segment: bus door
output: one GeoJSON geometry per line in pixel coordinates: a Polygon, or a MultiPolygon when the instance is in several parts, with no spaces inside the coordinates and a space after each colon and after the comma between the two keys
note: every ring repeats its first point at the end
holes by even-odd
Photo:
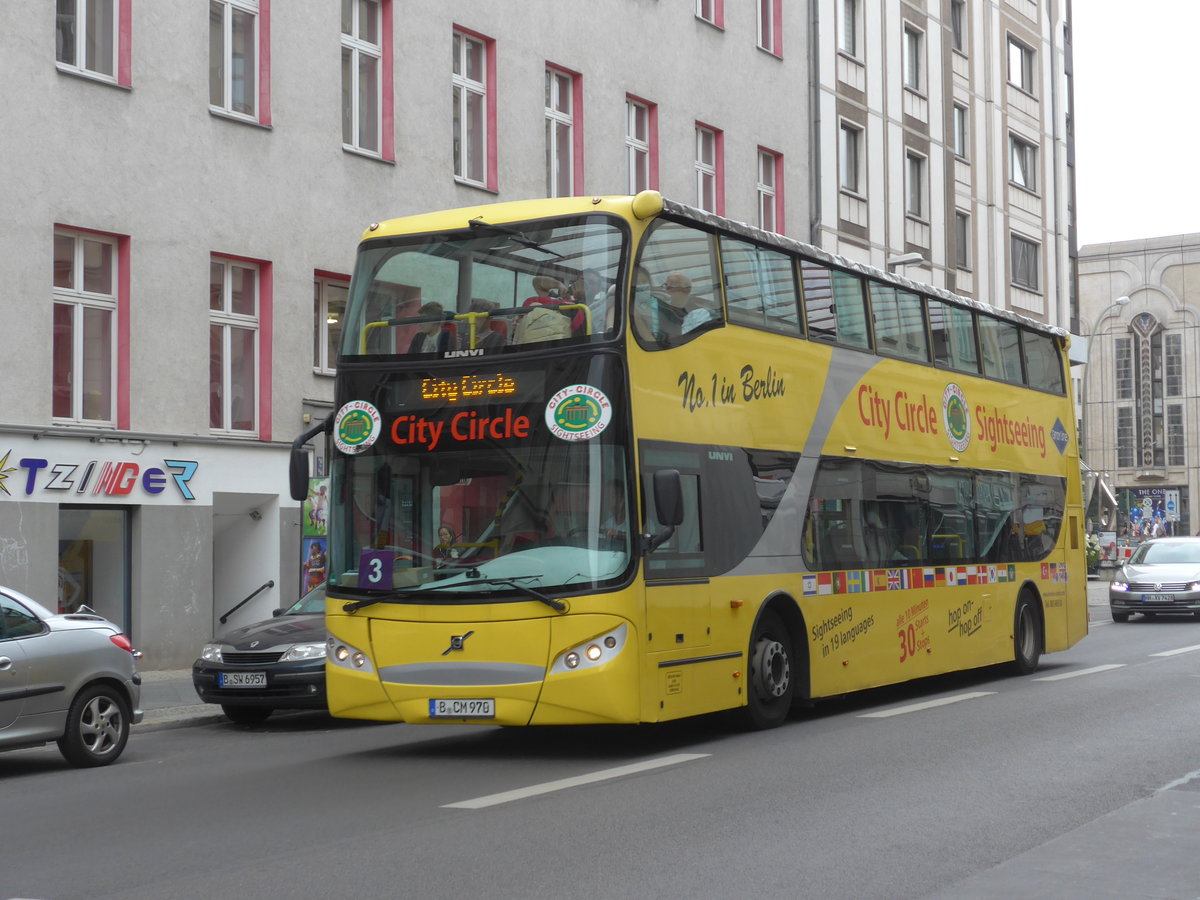
{"type": "MultiPolygon", "coordinates": [[[[644,449],[642,475],[645,518],[643,533],[654,534],[661,528],[654,509],[653,476],[658,469],[677,469],[680,473],[685,518],[672,535],[644,558],[646,644],[656,683],[660,718],[671,719],[712,708],[712,682],[718,671],[708,660],[711,641],[711,606],[710,581],[703,534],[703,502],[698,453],[692,450],[644,449]]],[[[727,671],[720,669],[722,683],[730,681],[727,671]]]]}

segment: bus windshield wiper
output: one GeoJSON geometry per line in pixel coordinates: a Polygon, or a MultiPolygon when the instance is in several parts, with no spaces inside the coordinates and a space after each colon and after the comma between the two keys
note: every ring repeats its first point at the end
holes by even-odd
{"type": "Polygon", "coordinates": [[[565,612],[567,608],[565,604],[538,591],[518,583],[510,578],[485,578],[477,580],[446,582],[442,584],[427,585],[401,590],[384,591],[359,600],[347,601],[343,606],[343,611],[350,613],[356,612],[368,606],[378,603],[394,603],[439,592],[445,588],[469,586],[476,584],[501,585],[507,586],[560,612],[565,612]]]}
{"type": "Polygon", "coordinates": [[[531,588],[520,584],[511,579],[503,578],[485,578],[480,581],[487,584],[508,586],[550,607],[558,612],[565,612],[567,608],[566,604],[531,588]]]}
{"type": "Polygon", "coordinates": [[[537,250],[561,259],[566,259],[563,255],[536,242],[517,229],[506,226],[484,222],[481,216],[468,221],[468,225],[472,228],[487,228],[508,235],[514,242],[531,249],[537,250]]]}

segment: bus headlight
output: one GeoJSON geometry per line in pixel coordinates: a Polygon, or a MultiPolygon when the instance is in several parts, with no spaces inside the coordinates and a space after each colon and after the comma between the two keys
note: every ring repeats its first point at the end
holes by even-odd
{"type": "Polygon", "coordinates": [[[627,626],[623,624],[611,631],[574,646],[559,655],[551,666],[550,674],[571,672],[591,668],[611,662],[624,648],[627,638],[627,626]]]}
{"type": "Polygon", "coordinates": [[[328,662],[339,667],[354,671],[369,672],[375,671],[367,654],[350,644],[330,635],[324,646],[328,662]]]}

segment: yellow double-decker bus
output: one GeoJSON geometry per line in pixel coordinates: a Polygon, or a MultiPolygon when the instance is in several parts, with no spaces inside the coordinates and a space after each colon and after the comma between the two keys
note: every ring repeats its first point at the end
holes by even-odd
{"type": "Polygon", "coordinates": [[[439,212],[373,224],[363,236],[343,322],[334,415],[295,442],[292,491],[302,496],[307,472],[305,441],[326,432],[330,462],[327,694],[333,715],[414,723],[461,722],[512,725],[655,722],[736,709],[753,728],[778,725],[794,703],[940,673],[1007,662],[1023,674],[1035,669],[1043,652],[1069,648],[1088,631],[1079,469],[1064,331],[644,192],[636,196],[536,200],[439,212]]]}

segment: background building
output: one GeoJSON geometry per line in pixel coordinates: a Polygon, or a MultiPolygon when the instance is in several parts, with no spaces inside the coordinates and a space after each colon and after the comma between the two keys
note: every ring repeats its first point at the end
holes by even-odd
{"type": "Polygon", "coordinates": [[[1161,510],[1172,523],[1172,533],[1195,534],[1200,527],[1192,499],[1200,489],[1200,337],[1200,234],[1192,234],[1082,247],[1079,260],[1081,330],[1090,337],[1083,383],[1078,395],[1082,405],[1085,460],[1100,478],[1090,510],[1097,530],[1126,531],[1136,540],[1153,510],[1161,510]]]}
{"type": "Polygon", "coordinates": [[[155,668],[186,665],[229,608],[252,595],[230,624],[261,618],[296,597],[301,587],[302,515],[285,487],[289,442],[330,410],[339,323],[358,236],[374,220],[434,209],[549,195],[630,193],[645,188],[878,265],[897,254],[917,252],[930,263],[907,274],[1047,321],[1067,325],[1069,152],[1065,14],[1057,0],[870,0],[785,4],[780,0],[599,0],[586,4],[526,0],[521,7],[481,0],[345,1],[211,0],[205,3],[76,0],[0,4],[1,301],[7,364],[0,404],[0,582],[69,608],[84,602],[124,625],[155,668]],[[860,130],[855,169],[842,146],[860,130]]]}

